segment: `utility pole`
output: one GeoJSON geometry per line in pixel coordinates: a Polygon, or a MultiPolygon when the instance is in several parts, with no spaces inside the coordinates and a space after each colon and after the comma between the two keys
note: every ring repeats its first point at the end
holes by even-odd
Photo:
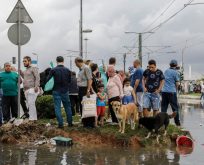
{"type": "Polygon", "coordinates": [[[126,71],[126,54],[125,52],[123,56],[124,68],[124,74],[126,71]]]}
{"type": "Polygon", "coordinates": [[[139,43],[138,48],[139,50],[138,53],[139,51],[138,55],[138,59],[139,59],[141,63],[141,68],[142,66],[142,34],[151,33],[155,33],[153,32],[149,31],[151,32],[144,32],[140,33],[136,32],[124,32],[127,34],[133,33],[134,34],[139,34],[139,43]]]}
{"type": "Polygon", "coordinates": [[[83,6],[82,0],[80,0],[80,15],[79,30],[79,53],[81,58],[83,58],[83,8],[82,4],[83,6]]]}
{"type": "Polygon", "coordinates": [[[141,64],[141,68],[142,66],[142,35],[143,34],[139,33],[139,40],[138,53],[138,57],[141,64]]]}
{"type": "Polygon", "coordinates": [[[184,52],[187,47],[187,39],[185,45],[185,46],[182,50],[182,64],[181,73],[183,76],[183,80],[184,78],[184,52]]]}

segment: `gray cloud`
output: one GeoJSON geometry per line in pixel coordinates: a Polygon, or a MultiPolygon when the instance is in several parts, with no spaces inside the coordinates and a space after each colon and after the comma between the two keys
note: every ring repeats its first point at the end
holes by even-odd
{"type": "MultiPolygon", "coordinates": [[[[155,1],[149,0],[136,1],[128,0],[105,0],[101,1],[91,0],[84,0],[84,28],[91,28],[94,32],[83,36],[89,38],[88,43],[89,58],[100,63],[99,59],[104,58],[106,62],[110,56],[116,56],[118,60],[118,68],[122,68],[122,54],[113,54],[114,52],[123,53],[127,51],[123,46],[137,46],[138,35],[127,35],[123,33],[126,31],[134,31],[141,32],[164,10],[170,1],[168,0],[159,0],[155,1]]],[[[61,0],[57,1],[47,0],[23,0],[23,2],[34,21],[33,24],[28,25],[32,33],[32,37],[29,43],[22,47],[22,55],[32,55],[32,51],[39,54],[40,68],[43,69],[48,66],[50,60],[54,60],[57,55],[65,55],[67,49],[78,50],[79,36],[78,37],[79,27],[79,0],[61,0]]],[[[197,5],[195,6],[189,6],[155,33],[148,40],[144,41],[143,45],[173,45],[173,47],[161,51],[176,51],[176,54],[170,54],[160,53],[150,54],[150,58],[155,58],[158,62],[158,67],[163,69],[167,68],[170,60],[174,58],[181,62],[181,51],[184,46],[187,39],[189,47],[185,52],[185,64],[186,75],[188,75],[188,66],[191,65],[195,77],[200,76],[203,58],[203,45],[194,46],[199,43],[204,41],[203,28],[204,5],[197,5]]],[[[11,44],[7,37],[7,32],[10,25],[5,22],[16,2],[12,0],[2,0],[0,8],[0,45],[1,65],[6,61],[10,60],[12,56],[17,56],[17,47],[11,44]]],[[[189,0],[177,0],[172,6],[152,27],[159,24],[181,8],[189,0]]],[[[127,58],[127,66],[131,66],[135,54],[129,54],[127,58]]],[[[144,63],[144,67],[147,62],[147,56],[145,56],[148,51],[143,47],[144,63]]],[[[195,2],[202,2],[202,0],[195,0],[195,2]]],[[[137,48],[132,51],[137,53],[137,48]]],[[[68,58],[65,64],[69,64],[68,58]]],[[[154,52],[157,48],[152,48],[154,52]]]]}

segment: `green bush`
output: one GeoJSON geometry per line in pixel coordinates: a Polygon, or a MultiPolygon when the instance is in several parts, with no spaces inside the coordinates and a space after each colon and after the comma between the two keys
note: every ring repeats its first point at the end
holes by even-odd
{"type": "Polygon", "coordinates": [[[46,119],[44,118],[50,119],[55,118],[54,102],[53,97],[52,95],[42,95],[44,96],[39,96],[36,101],[36,105],[37,113],[39,119],[46,119]]]}

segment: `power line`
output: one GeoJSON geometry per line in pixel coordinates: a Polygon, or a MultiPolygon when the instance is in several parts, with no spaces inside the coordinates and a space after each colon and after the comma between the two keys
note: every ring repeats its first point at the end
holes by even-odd
{"type": "MultiPolygon", "coordinates": [[[[183,7],[171,16],[158,25],[151,29],[150,31],[154,31],[154,32],[161,28],[162,26],[168,22],[178,14],[182,11],[190,4],[195,0],[191,0],[187,3],[188,5],[183,6],[183,7]]],[[[146,40],[152,35],[154,34],[150,34],[145,38],[142,40],[144,41],[146,40]]]]}
{"type": "Polygon", "coordinates": [[[159,18],[163,16],[168,9],[173,5],[176,0],[172,0],[167,7],[167,9],[166,7],[164,11],[162,11],[162,12],[159,16],[155,18],[153,22],[149,25],[147,25],[149,26],[145,28],[144,31],[148,31],[146,30],[153,25],[159,18]]]}

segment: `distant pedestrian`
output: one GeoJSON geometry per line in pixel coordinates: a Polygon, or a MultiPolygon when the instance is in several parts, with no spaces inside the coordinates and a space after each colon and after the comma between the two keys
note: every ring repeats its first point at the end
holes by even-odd
{"type": "Polygon", "coordinates": [[[177,65],[178,65],[176,60],[171,60],[170,64],[170,68],[165,71],[164,74],[165,78],[165,82],[162,90],[162,94],[161,111],[163,112],[167,112],[168,106],[170,105],[172,109],[173,112],[176,112],[176,117],[174,119],[176,125],[179,126],[180,126],[179,113],[179,109],[177,95],[177,91],[179,84],[179,75],[176,69],[177,65]]]}
{"type": "Polygon", "coordinates": [[[135,70],[131,78],[131,86],[133,87],[136,94],[138,107],[139,115],[139,117],[142,117],[143,115],[143,96],[144,92],[142,82],[143,76],[143,72],[144,72],[142,68],[141,67],[141,62],[139,60],[135,60],[134,63],[135,70]]]}
{"type": "Polygon", "coordinates": [[[118,121],[112,107],[111,102],[114,101],[121,101],[121,100],[123,96],[123,88],[122,83],[119,76],[116,74],[115,67],[113,65],[109,65],[109,66],[107,70],[107,72],[109,77],[107,85],[108,102],[110,114],[111,114],[113,124],[114,123],[118,123],[118,121]]]}
{"type": "Polygon", "coordinates": [[[21,73],[21,75],[23,78],[23,86],[25,94],[27,104],[29,111],[29,120],[33,121],[36,120],[37,120],[37,114],[36,107],[35,103],[38,95],[40,91],[39,87],[40,85],[40,78],[37,67],[33,67],[31,64],[31,58],[29,56],[25,56],[23,59],[23,63],[26,70],[21,73]]]}
{"type": "Polygon", "coordinates": [[[73,126],[72,121],[72,117],[71,104],[69,96],[69,85],[71,81],[71,71],[67,68],[64,65],[64,59],[62,56],[58,56],[56,59],[57,65],[55,68],[51,69],[50,73],[47,79],[48,82],[50,78],[54,77],[53,97],[54,98],[55,112],[58,122],[58,128],[62,128],[64,127],[63,120],[61,112],[61,102],[62,102],[64,107],[67,119],[67,122],[69,127],[73,126]]]}
{"type": "Polygon", "coordinates": [[[162,89],[164,82],[164,77],[163,72],[156,67],[156,62],[155,60],[151,60],[147,63],[149,64],[149,69],[146,69],[143,74],[143,84],[144,92],[143,103],[143,114],[145,117],[149,116],[149,112],[151,109],[152,107],[153,111],[153,116],[155,116],[158,112],[160,108],[161,99],[160,97],[160,93],[162,89]]]}
{"type": "Polygon", "coordinates": [[[79,100],[78,93],[79,89],[78,88],[76,74],[75,72],[71,72],[71,81],[69,85],[69,95],[71,103],[72,115],[73,116],[75,116],[76,113],[79,113],[79,100]]]}
{"type": "Polygon", "coordinates": [[[91,93],[92,83],[92,74],[91,70],[88,66],[84,64],[83,59],[79,57],[78,56],[75,60],[75,63],[76,65],[79,69],[78,77],[77,82],[79,89],[79,96],[80,112],[82,116],[82,102],[83,96],[87,96],[89,97],[91,93]]]}
{"type": "Polygon", "coordinates": [[[11,119],[11,115],[13,119],[18,117],[18,75],[16,72],[12,72],[12,68],[10,63],[5,63],[4,66],[5,71],[1,73],[0,74],[0,88],[2,88],[3,92],[3,113],[3,119],[6,123],[7,122],[11,119]]]}

